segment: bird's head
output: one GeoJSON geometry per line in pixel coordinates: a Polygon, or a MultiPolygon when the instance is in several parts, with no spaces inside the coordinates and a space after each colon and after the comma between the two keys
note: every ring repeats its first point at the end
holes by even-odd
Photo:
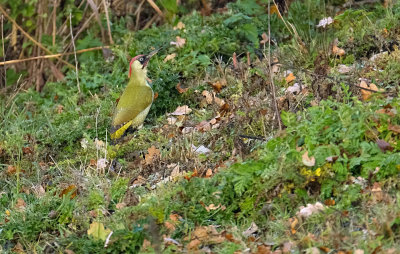
{"type": "Polygon", "coordinates": [[[146,55],[140,54],[142,55],[138,55],[132,58],[130,62],[129,71],[128,77],[130,78],[132,73],[132,69],[146,69],[148,63],[151,57],[155,55],[159,50],[158,48],[157,50],[155,50],[146,55]]]}

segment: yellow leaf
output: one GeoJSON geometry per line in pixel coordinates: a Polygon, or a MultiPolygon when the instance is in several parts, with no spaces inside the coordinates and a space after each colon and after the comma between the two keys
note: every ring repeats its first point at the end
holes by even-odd
{"type": "Polygon", "coordinates": [[[97,240],[101,240],[105,241],[107,237],[111,232],[111,230],[109,229],[105,229],[104,226],[101,222],[92,222],[94,223],[90,224],[90,228],[87,231],[88,235],[90,235],[95,239],[97,240]]]}
{"type": "Polygon", "coordinates": [[[292,81],[296,79],[296,78],[293,73],[289,73],[285,79],[286,79],[286,83],[290,83],[292,81]]]}

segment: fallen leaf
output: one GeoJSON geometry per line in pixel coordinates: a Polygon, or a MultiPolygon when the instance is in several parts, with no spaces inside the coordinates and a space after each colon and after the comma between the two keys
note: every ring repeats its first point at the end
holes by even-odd
{"type": "Polygon", "coordinates": [[[157,149],[154,145],[149,148],[148,147],[148,152],[145,156],[145,163],[148,165],[152,164],[155,158],[159,158],[160,156],[160,151],[161,150],[157,149]]]}
{"type": "Polygon", "coordinates": [[[183,88],[181,87],[181,83],[178,83],[176,86],[176,88],[180,94],[187,92],[189,88],[183,88]]]}
{"type": "Polygon", "coordinates": [[[177,55],[176,53],[173,53],[168,55],[164,58],[163,62],[165,63],[169,61],[174,59],[177,55]]]}
{"type": "Polygon", "coordinates": [[[26,206],[26,205],[25,201],[21,198],[18,198],[16,204],[15,203],[15,208],[20,211],[21,211],[25,210],[26,206]]]}
{"type": "Polygon", "coordinates": [[[183,22],[179,21],[177,25],[173,27],[173,30],[175,30],[179,29],[180,30],[185,28],[185,24],[183,22]]]}
{"type": "Polygon", "coordinates": [[[299,222],[297,217],[294,217],[289,219],[291,231],[292,234],[295,234],[297,232],[295,228],[298,223],[299,222]]]}
{"type": "Polygon", "coordinates": [[[64,250],[65,254],[75,254],[75,252],[71,250],[67,249],[64,250]]]}
{"type": "Polygon", "coordinates": [[[178,222],[178,220],[180,216],[177,214],[171,213],[169,217],[172,221],[177,222],[178,222]]]}
{"type": "Polygon", "coordinates": [[[211,152],[212,151],[203,145],[199,145],[201,146],[197,147],[196,146],[192,144],[192,151],[198,154],[206,154],[211,152]]]}
{"type": "Polygon", "coordinates": [[[169,125],[172,125],[176,123],[177,122],[177,118],[173,117],[168,117],[167,120],[169,125]]]}
{"type": "Polygon", "coordinates": [[[271,15],[275,13],[281,20],[282,18],[282,17],[277,6],[275,4],[269,8],[271,9],[269,10],[271,15]]]}
{"type": "Polygon", "coordinates": [[[117,203],[116,205],[116,209],[120,210],[121,209],[127,206],[126,203],[122,202],[121,203],[117,203]]]}
{"type": "Polygon", "coordinates": [[[328,162],[332,162],[332,163],[336,162],[336,160],[340,157],[336,156],[330,156],[326,158],[327,163],[328,162]]]}
{"type": "Polygon", "coordinates": [[[335,21],[330,17],[326,17],[328,18],[324,18],[320,20],[318,25],[316,26],[318,27],[322,27],[324,28],[330,24],[331,24],[335,21]]]}
{"type": "Polygon", "coordinates": [[[171,113],[168,113],[168,115],[173,115],[177,116],[182,115],[186,115],[192,112],[192,109],[191,109],[186,105],[182,106],[177,107],[175,111],[171,113]]]}
{"type": "Polygon", "coordinates": [[[308,155],[308,151],[306,151],[302,156],[302,161],[305,166],[311,167],[315,165],[315,157],[312,156],[311,159],[308,155]]]}
{"type": "Polygon", "coordinates": [[[319,202],[314,203],[316,204],[307,204],[307,206],[306,207],[302,206],[300,207],[300,211],[295,214],[299,217],[307,218],[313,214],[314,214],[325,209],[325,207],[319,202]]]}
{"type": "Polygon", "coordinates": [[[353,254],[364,254],[364,250],[360,249],[356,249],[353,254]]]}
{"type": "Polygon", "coordinates": [[[211,126],[212,127],[210,123],[209,122],[209,121],[204,120],[197,125],[196,126],[195,128],[199,131],[204,132],[211,130],[211,126]]]}
{"type": "Polygon", "coordinates": [[[400,134],[400,125],[395,125],[389,124],[388,126],[388,130],[392,131],[397,134],[400,134]]]}
{"type": "Polygon", "coordinates": [[[389,150],[390,151],[392,151],[394,149],[389,143],[384,140],[380,139],[379,138],[376,142],[376,143],[382,152],[384,153],[389,150]]]}
{"type": "Polygon", "coordinates": [[[301,90],[300,85],[297,83],[296,83],[293,85],[288,87],[286,90],[287,91],[293,94],[299,93],[301,90]]]}
{"type": "Polygon", "coordinates": [[[258,231],[258,227],[253,221],[250,226],[246,230],[242,232],[242,235],[246,238],[247,238],[251,235],[258,231]]]}
{"type": "Polygon", "coordinates": [[[165,221],[164,224],[165,228],[169,231],[171,232],[175,231],[176,228],[174,224],[168,221],[165,221]]]}
{"type": "Polygon", "coordinates": [[[213,174],[211,169],[209,168],[206,172],[206,176],[205,174],[206,178],[208,178],[212,176],[212,174],[213,174]]]}
{"type": "Polygon", "coordinates": [[[217,206],[213,205],[215,204],[210,204],[210,205],[205,207],[205,210],[206,208],[207,212],[210,212],[212,210],[216,210],[220,208],[221,206],[221,204],[220,204],[217,206]]]}
{"type": "Polygon", "coordinates": [[[214,100],[215,104],[219,106],[220,107],[224,106],[225,105],[225,101],[224,100],[219,98],[215,96],[214,95],[214,100]]]}
{"type": "Polygon", "coordinates": [[[59,195],[59,197],[64,197],[62,196],[70,195],[70,199],[73,199],[77,194],[77,188],[76,186],[72,184],[73,185],[69,185],[67,188],[63,189],[63,190],[59,195]]]}
{"type": "Polygon", "coordinates": [[[328,199],[324,201],[324,204],[328,206],[332,206],[335,205],[335,200],[331,199],[328,199]]]}
{"type": "Polygon", "coordinates": [[[16,167],[11,165],[8,165],[7,168],[7,172],[6,170],[7,175],[12,175],[16,173],[16,167]]]}
{"type": "Polygon", "coordinates": [[[102,170],[103,170],[107,167],[108,161],[106,158],[102,158],[98,160],[96,165],[97,167],[97,169],[102,170]]]}
{"type": "Polygon", "coordinates": [[[193,239],[195,240],[190,241],[188,245],[187,244],[187,249],[190,250],[197,250],[199,246],[201,243],[202,242],[198,239],[193,239]]]}
{"type": "Polygon", "coordinates": [[[340,74],[344,74],[348,73],[353,72],[355,68],[353,67],[355,66],[348,66],[343,64],[339,64],[337,68],[337,69],[340,74]]]}
{"type": "Polygon", "coordinates": [[[286,77],[285,79],[287,84],[295,80],[296,78],[292,72],[290,72],[286,77]]]}
{"type": "Polygon", "coordinates": [[[33,148],[31,147],[22,147],[23,154],[28,155],[29,154],[33,154],[33,148]]]}
{"type": "Polygon", "coordinates": [[[359,85],[359,87],[364,88],[366,89],[361,89],[362,100],[368,100],[372,94],[379,91],[383,91],[383,89],[378,89],[376,85],[372,83],[368,85],[366,81],[362,80],[359,85]]]}
{"type": "Polygon", "coordinates": [[[105,241],[107,237],[111,232],[111,230],[110,229],[106,229],[102,223],[100,222],[94,222],[90,224],[90,228],[87,230],[87,234],[91,236],[96,240],[101,240],[105,241]]]}
{"type": "Polygon", "coordinates": [[[45,194],[45,190],[41,184],[37,184],[39,185],[35,185],[32,187],[34,195],[38,198],[40,198],[44,196],[45,194]]]}
{"type": "Polygon", "coordinates": [[[265,32],[263,32],[262,36],[261,34],[262,40],[259,42],[262,44],[264,44],[268,43],[269,39],[269,38],[265,32]]]}
{"type": "Polygon", "coordinates": [[[12,252],[15,253],[24,254],[25,252],[23,247],[21,243],[20,242],[16,242],[18,243],[12,248],[12,252]]]}
{"type": "Polygon", "coordinates": [[[219,93],[222,89],[225,85],[226,87],[226,80],[219,80],[213,83],[211,83],[211,85],[215,91],[219,93]]]}
{"type": "Polygon", "coordinates": [[[333,45],[332,49],[332,53],[338,56],[344,56],[345,54],[345,50],[336,46],[337,45],[333,45]]]}
{"type": "Polygon", "coordinates": [[[209,91],[205,90],[202,92],[202,94],[205,98],[207,104],[212,104],[213,100],[213,96],[212,95],[209,91]]]}
{"type": "Polygon", "coordinates": [[[57,113],[60,114],[64,111],[63,110],[64,106],[62,105],[58,105],[57,108],[57,113]]]}
{"type": "Polygon", "coordinates": [[[181,48],[185,45],[186,41],[185,39],[180,37],[181,36],[176,36],[176,41],[171,41],[170,43],[171,45],[175,45],[177,48],[181,48]]]}

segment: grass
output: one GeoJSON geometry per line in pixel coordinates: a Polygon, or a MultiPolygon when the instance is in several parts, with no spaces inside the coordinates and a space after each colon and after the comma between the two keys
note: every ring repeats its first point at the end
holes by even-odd
{"type": "Polygon", "coordinates": [[[359,90],[349,84],[359,78],[369,78],[393,95],[396,79],[393,75],[399,67],[397,49],[373,64],[364,58],[394,40],[399,27],[397,6],[385,9],[379,5],[363,10],[348,10],[335,17],[336,23],[326,30],[314,27],[327,12],[323,1],[295,1],[285,19],[294,25],[305,46],[306,54],[299,47],[295,39],[276,15],[271,16],[274,55],[282,65],[274,78],[284,130],[279,131],[273,107],[267,59],[257,59],[258,52],[269,54],[259,46],[260,35],[267,30],[268,16],[263,2],[244,0],[230,4],[227,12],[205,17],[196,12],[179,19],[186,25],[184,30],[175,30],[168,24],[121,36],[119,46],[113,47],[114,61],[106,62],[94,54],[81,61],[80,74],[83,94],[77,94],[75,72],[68,72],[65,82],[47,83],[41,93],[29,90],[1,100],[0,115],[0,187],[0,251],[12,253],[20,250],[41,253],[71,251],[78,253],[152,253],[161,251],[168,253],[210,249],[217,253],[232,253],[248,249],[252,252],[287,250],[297,253],[316,250],[323,252],[363,250],[367,253],[397,251],[399,230],[398,176],[400,163],[398,134],[400,102],[397,96],[376,93],[367,100],[359,100],[359,90]],[[143,128],[114,147],[105,142],[114,104],[126,82],[128,57],[174,41],[177,35],[187,40],[183,48],[170,47],[160,52],[149,65],[149,72],[159,95],[143,128]],[[287,94],[286,70],[291,70],[306,89],[296,95],[287,94]],[[171,112],[179,105],[189,105],[194,111],[186,116],[177,116],[175,124],[168,123],[166,112],[171,112]],[[324,210],[307,218],[298,214],[302,205],[324,203],[324,210]],[[346,52],[345,57],[337,57],[330,52],[329,44],[337,37],[339,44],[346,52]],[[204,101],[203,91],[207,91],[226,102],[225,108],[214,101],[209,104],[204,101]],[[349,75],[337,73],[337,65],[355,64],[357,71],[349,75]],[[322,85],[332,83],[325,100],[316,100],[322,91],[314,88],[315,83],[322,85]],[[99,170],[98,161],[103,158],[118,162],[112,167],[99,170]],[[311,73],[318,74],[318,66],[327,71],[330,78],[318,80],[311,73]],[[211,152],[203,154],[193,153],[192,146],[206,146],[211,152]],[[231,60],[234,51],[240,56],[237,70],[232,68],[231,60]],[[226,86],[220,92],[212,86],[217,81],[226,81],[226,86]],[[210,129],[195,130],[202,121],[210,121],[210,129]],[[267,137],[268,141],[240,137],[240,135],[267,137]],[[175,88],[178,82],[189,91],[181,94],[175,88]],[[178,54],[172,61],[164,62],[164,57],[173,53],[178,54]],[[159,150],[161,156],[150,156],[152,146],[159,150]],[[250,54],[252,65],[247,67],[246,51],[250,54]],[[314,60],[325,56],[325,65],[314,60]],[[103,245],[112,230],[107,249],[103,245]],[[366,19],[372,26],[363,26],[366,19]],[[249,229],[253,222],[258,228],[249,229]],[[378,40],[367,40],[374,35],[378,40]]]}

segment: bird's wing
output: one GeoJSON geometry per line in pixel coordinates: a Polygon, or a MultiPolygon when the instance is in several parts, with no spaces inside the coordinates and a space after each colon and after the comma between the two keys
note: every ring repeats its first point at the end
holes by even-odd
{"type": "Polygon", "coordinates": [[[140,113],[146,109],[152,104],[153,98],[153,92],[151,88],[147,86],[137,86],[131,89],[127,87],[127,89],[122,95],[118,103],[112,124],[114,128],[115,127],[122,125],[130,121],[135,119],[140,113]]]}

